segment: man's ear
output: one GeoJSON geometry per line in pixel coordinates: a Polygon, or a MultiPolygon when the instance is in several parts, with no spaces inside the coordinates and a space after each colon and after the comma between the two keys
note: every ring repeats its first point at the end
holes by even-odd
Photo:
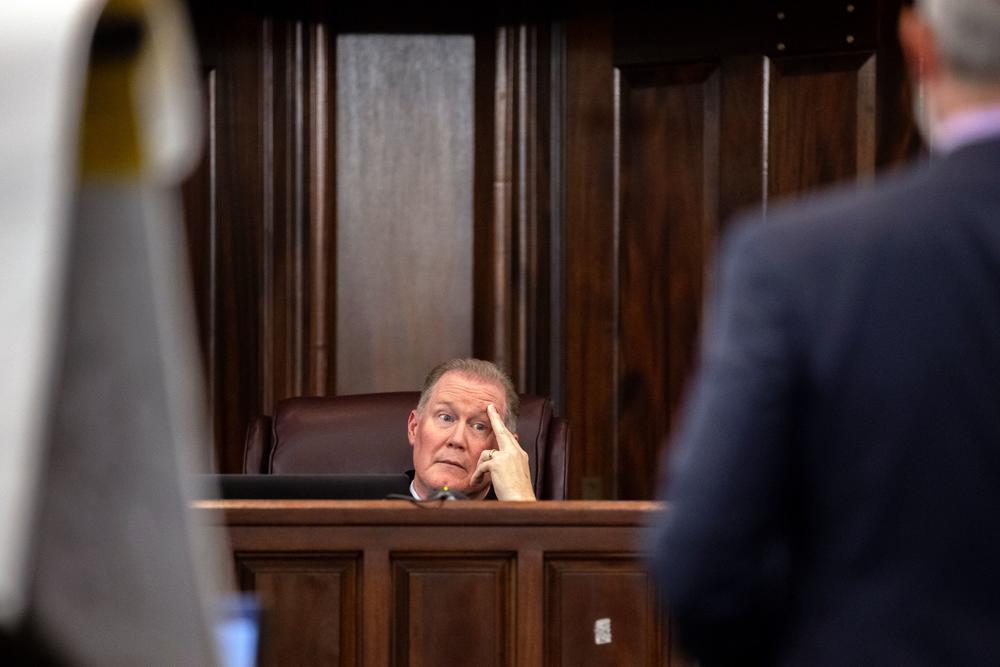
{"type": "Polygon", "coordinates": [[[925,81],[936,77],[940,66],[935,39],[932,29],[923,17],[915,9],[904,7],[901,11],[899,21],[899,37],[911,81],[925,81]]]}
{"type": "Polygon", "coordinates": [[[415,445],[416,433],[416,428],[419,422],[416,410],[411,410],[407,422],[407,433],[409,442],[411,447],[415,445]]]}

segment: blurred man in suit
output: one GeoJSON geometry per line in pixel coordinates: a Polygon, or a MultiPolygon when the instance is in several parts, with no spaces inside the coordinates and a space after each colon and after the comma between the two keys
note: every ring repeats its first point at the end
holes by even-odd
{"type": "Polygon", "coordinates": [[[472,499],[535,500],[527,455],[517,442],[516,430],[519,402],[518,396],[509,377],[493,363],[477,359],[454,359],[436,366],[427,376],[417,407],[410,414],[407,427],[408,438],[413,450],[414,469],[411,493],[416,499],[425,499],[444,489],[462,492],[472,499]]]}
{"type": "Polygon", "coordinates": [[[863,665],[1000,665],[1000,422],[1000,0],[922,0],[900,17],[900,36],[915,85],[922,91],[922,124],[933,155],[927,163],[887,177],[866,188],[847,188],[769,212],[767,220],[733,225],[722,250],[718,288],[710,310],[700,370],[680,428],[666,497],[672,502],[656,540],[656,565],[665,600],[686,647],[702,664],[863,665]]]}

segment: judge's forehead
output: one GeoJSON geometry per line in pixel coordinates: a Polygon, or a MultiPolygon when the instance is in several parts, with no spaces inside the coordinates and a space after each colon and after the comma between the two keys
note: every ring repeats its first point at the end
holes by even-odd
{"type": "Polygon", "coordinates": [[[501,413],[505,410],[505,400],[503,388],[494,382],[456,371],[450,371],[441,376],[434,386],[428,403],[444,402],[474,405],[484,411],[488,403],[493,403],[501,413]]]}

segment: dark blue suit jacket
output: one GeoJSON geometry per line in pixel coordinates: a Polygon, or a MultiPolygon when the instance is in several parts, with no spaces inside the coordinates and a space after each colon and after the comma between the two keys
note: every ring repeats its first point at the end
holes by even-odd
{"type": "Polygon", "coordinates": [[[988,141],[879,180],[871,188],[838,190],[769,213],[767,220],[739,223],[727,235],[697,376],[678,435],[667,495],[672,504],[656,541],[656,566],[667,604],[689,649],[705,664],[884,665],[1000,665],[1000,141],[988,141]]]}

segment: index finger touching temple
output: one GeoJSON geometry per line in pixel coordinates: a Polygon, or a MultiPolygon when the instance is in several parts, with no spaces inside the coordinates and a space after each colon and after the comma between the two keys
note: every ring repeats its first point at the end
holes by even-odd
{"type": "Polygon", "coordinates": [[[510,433],[494,404],[491,403],[487,405],[487,413],[494,431],[497,435],[510,433]]]}

